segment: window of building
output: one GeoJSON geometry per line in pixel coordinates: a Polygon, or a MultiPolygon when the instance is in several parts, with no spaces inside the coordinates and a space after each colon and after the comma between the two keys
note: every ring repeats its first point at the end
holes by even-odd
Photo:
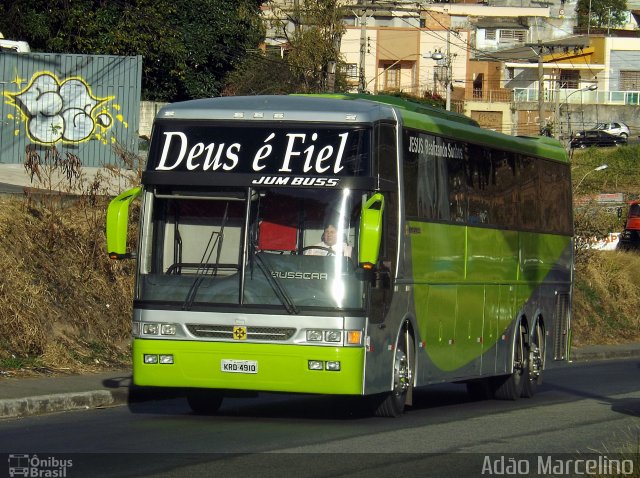
{"type": "Polygon", "coordinates": [[[358,78],[359,75],[358,66],[356,63],[347,63],[346,66],[345,71],[347,78],[352,79],[358,78]]]}
{"type": "Polygon", "coordinates": [[[495,40],[496,38],[496,29],[486,29],[485,32],[485,39],[490,40],[495,40]]]}
{"type": "Polygon", "coordinates": [[[559,88],[578,89],[580,82],[580,72],[577,70],[560,70],[559,88]]]}
{"type": "Polygon", "coordinates": [[[383,64],[382,66],[384,69],[384,89],[389,90],[400,89],[400,83],[401,71],[400,64],[389,64],[387,65],[383,64]]]}
{"type": "Polygon", "coordinates": [[[499,33],[499,41],[502,43],[524,43],[526,40],[526,31],[524,30],[505,29],[501,29],[499,33]]]}
{"type": "Polygon", "coordinates": [[[640,71],[620,70],[620,79],[619,86],[621,91],[636,91],[640,90],[640,71]]]}
{"type": "Polygon", "coordinates": [[[505,68],[505,79],[508,80],[512,80],[514,77],[514,68],[512,67],[509,67],[505,68]]]}

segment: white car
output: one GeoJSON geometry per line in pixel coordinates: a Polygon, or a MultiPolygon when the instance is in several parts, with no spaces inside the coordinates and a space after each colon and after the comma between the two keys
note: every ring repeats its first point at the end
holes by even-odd
{"type": "Polygon", "coordinates": [[[604,131],[615,136],[623,137],[624,138],[628,138],[630,133],[629,127],[625,123],[621,122],[610,122],[606,123],[598,123],[594,129],[604,131]]]}

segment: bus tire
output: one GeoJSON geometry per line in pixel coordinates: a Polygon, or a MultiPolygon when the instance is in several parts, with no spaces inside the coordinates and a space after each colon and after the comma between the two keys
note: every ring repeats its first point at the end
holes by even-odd
{"type": "Polygon", "coordinates": [[[395,350],[393,377],[393,390],[377,397],[374,414],[380,417],[390,417],[394,418],[400,416],[404,411],[405,406],[409,390],[413,385],[413,371],[410,357],[413,357],[412,348],[412,338],[406,327],[398,340],[395,350]],[[406,352],[408,348],[410,353],[406,352]]]}
{"type": "Polygon", "coordinates": [[[516,400],[522,395],[524,384],[528,379],[529,372],[528,361],[528,354],[524,339],[524,332],[520,326],[520,331],[517,335],[514,349],[513,366],[513,370],[511,374],[492,378],[494,397],[499,400],[516,400]]]}
{"type": "Polygon", "coordinates": [[[533,397],[537,391],[538,386],[542,384],[542,377],[544,366],[545,349],[544,334],[544,328],[538,320],[530,336],[528,351],[527,375],[523,385],[522,397],[529,398],[533,397]]]}
{"type": "Polygon", "coordinates": [[[224,396],[221,392],[212,390],[202,389],[188,391],[186,397],[189,406],[194,413],[200,415],[213,415],[218,411],[223,401],[224,396]]]}

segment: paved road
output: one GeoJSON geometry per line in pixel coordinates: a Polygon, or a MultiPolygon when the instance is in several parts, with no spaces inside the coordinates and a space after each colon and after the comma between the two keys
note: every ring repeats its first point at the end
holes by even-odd
{"type": "Polygon", "coordinates": [[[470,402],[462,385],[449,384],[426,388],[417,393],[414,408],[399,419],[381,419],[364,416],[343,400],[326,397],[283,395],[267,395],[254,399],[228,399],[218,415],[211,418],[192,415],[183,399],[134,404],[129,406],[0,421],[0,453],[27,454],[76,460],[75,476],[281,476],[295,472],[303,476],[361,476],[370,478],[400,473],[406,476],[482,476],[483,461],[488,454],[526,460],[555,453],[565,453],[565,459],[596,451],[610,456],[627,446],[635,446],[640,432],[640,365],[637,359],[573,364],[546,371],[545,382],[536,397],[512,402],[470,402]],[[522,458],[522,452],[534,453],[522,458]],[[68,455],[78,453],[98,455],[68,455]]]}
{"type": "Polygon", "coordinates": [[[24,191],[24,186],[18,185],[9,184],[0,182],[0,194],[22,194],[24,191]]]}

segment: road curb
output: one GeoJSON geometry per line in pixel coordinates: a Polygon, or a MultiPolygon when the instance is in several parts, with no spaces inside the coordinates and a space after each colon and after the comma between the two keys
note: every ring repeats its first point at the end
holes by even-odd
{"type": "Polygon", "coordinates": [[[121,388],[112,390],[104,389],[85,391],[58,393],[17,398],[0,399],[0,419],[7,418],[17,418],[69,411],[96,409],[124,405],[179,398],[185,396],[185,391],[181,389],[146,387],[133,386],[129,388],[121,388]]]}
{"type": "Polygon", "coordinates": [[[614,346],[597,345],[575,348],[572,349],[571,354],[571,361],[577,362],[627,358],[640,357],[640,344],[623,344],[614,346]]]}
{"type": "Polygon", "coordinates": [[[0,418],[15,418],[59,412],[86,409],[92,409],[112,406],[127,403],[128,399],[128,394],[122,391],[94,390],[94,391],[63,393],[28,397],[11,399],[0,399],[0,418]]]}

